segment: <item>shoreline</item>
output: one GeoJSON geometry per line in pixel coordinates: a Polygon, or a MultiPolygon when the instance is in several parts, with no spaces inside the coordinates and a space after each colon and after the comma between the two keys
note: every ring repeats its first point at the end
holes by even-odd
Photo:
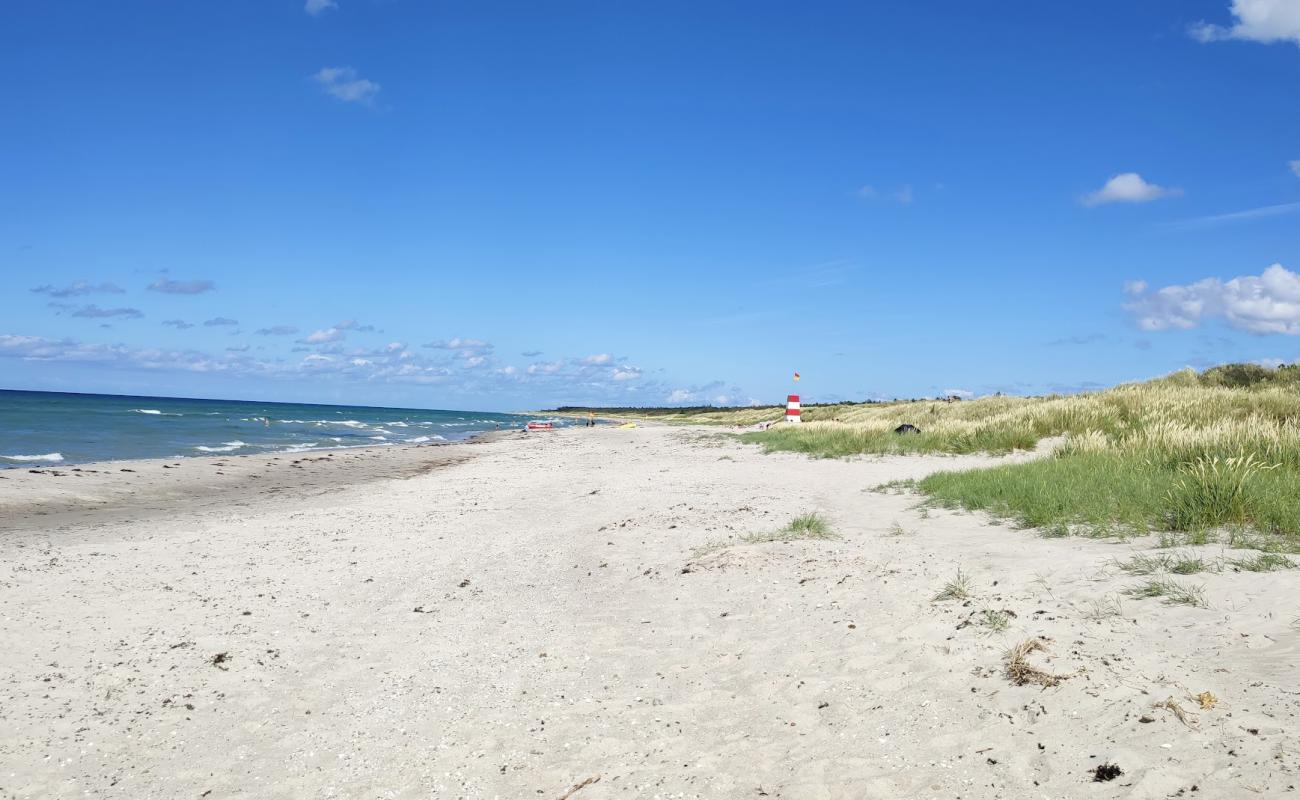
{"type": "MultiPolygon", "coordinates": [[[[473,457],[473,450],[461,450],[521,436],[520,430],[483,431],[456,442],[405,443],[327,448],[292,453],[270,452],[262,454],[186,456],[166,459],[124,459],[81,463],[74,466],[22,467],[0,470],[0,534],[70,526],[93,517],[100,523],[146,510],[157,515],[170,513],[179,506],[189,509],[216,507],[240,498],[285,494],[305,498],[386,479],[408,478],[473,457]]],[[[0,539],[0,548],[7,544],[5,537],[0,539]]]]}

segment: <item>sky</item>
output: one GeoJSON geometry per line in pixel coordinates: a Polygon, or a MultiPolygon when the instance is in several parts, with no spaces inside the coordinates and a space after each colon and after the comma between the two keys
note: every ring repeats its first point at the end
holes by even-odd
{"type": "Polygon", "coordinates": [[[1234,360],[1276,364],[1300,359],[1300,0],[1102,0],[1093,3],[993,2],[456,2],[404,0],[238,0],[216,3],[51,1],[9,4],[0,36],[0,352],[0,388],[495,410],[570,404],[637,405],[778,403],[795,391],[807,402],[962,394],[1071,392],[1234,360]]]}

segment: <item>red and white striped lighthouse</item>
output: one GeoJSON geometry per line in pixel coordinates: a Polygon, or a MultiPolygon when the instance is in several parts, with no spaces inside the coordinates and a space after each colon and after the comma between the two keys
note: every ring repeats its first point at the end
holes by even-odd
{"type": "Polygon", "coordinates": [[[785,420],[788,423],[801,423],[801,414],[800,399],[799,395],[790,394],[787,399],[787,404],[785,420]]]}

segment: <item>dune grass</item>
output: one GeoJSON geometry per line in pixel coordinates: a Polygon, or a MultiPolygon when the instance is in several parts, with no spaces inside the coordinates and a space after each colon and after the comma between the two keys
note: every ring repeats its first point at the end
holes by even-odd
{"type": "MultiPolygon", "coordinates": [[[[918,401],[805,407],[802,425],[775,425],[740,437],[769,451],[787,451],[822,457],[899,453],[1001,453],[1032,448],[1048,437],[1060,438],[1051,455],[1020,464],[934,474],[915,484],[937,506],[984,510],[1051,535],[1111,536],[1154,531],[1176,534],[1169,544],[1196,544],[1225,538],[1231,545],[1280,552],[1300,552],[1300,413],[1300,367],[1267,368],[1246,364],[1220,366],[1198,374],[1190,369],[1156,380],[1076,396],[987,397],[965,402],[918,401]],[[921,433],[894,434],[901,424],[915,425],[921,433]]],[[[779,418],[779,409],[662,410],[665,418],[736,425],[779,418]]],[[[908,488],[896,483],[878,490],[908,488]]]]}

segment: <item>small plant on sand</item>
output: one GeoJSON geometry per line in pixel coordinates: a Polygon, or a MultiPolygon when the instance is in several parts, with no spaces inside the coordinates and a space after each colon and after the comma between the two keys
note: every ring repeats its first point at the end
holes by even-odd
{"type": "Polygon", "coordinates": [[[971,598],[971,581],[959,568],[954,579],[945,584],[943,588],[933,597],[931,601],[964,600],[971,598]]]}
{"type": "Polygon", "coordinates": [[[1295,568],[1296,564],[1285,556],[1275,553],[1260,553],[1240,559],[1233,559],[1228,562],[1238,571],[1263,572],[1295,568]]]}
{"type": "Polygon", "coordinates": [[[915,479],[896,479],[870,487],[867,491],[886,494],[901,494],[907,491],[915,489],[917,483],[915,479]]]}
{"type": "Polygon", "coordinates": [[[759,544],[777,542],[790,542],[800,540],[832,540],[838,538],[824,518],[815,513],[807,513],[794,518],[783,528],[777,531],[746,534],[733,540],[713,542],[696,548],[693,554],[698,557],[722,550],[734,545],[749,544],[759,544]]]}
{"type": "Polygon", "coordinates": [[[1164,553],[1156,554],[1147,554],[1139,553],[1134,555],[1127,561],[1121,562],[1117,561],[1116,566],[1123,571],[1135,575],[1150,575],[1167,571],[1170,563],[1170,556],[1164,553]]]}
{"type": "Polygon", "coordinates": [[[1100,621],[1110,618],[1118,618],[1123,616],[1123,609],[1119,595],[1109,594],[1100,598],[1090,601],[1089,611],[1085,612],[1085,617],[1094,621],[1100,621]]]}
{"type": "Polygon", "coordinates": [[[1165,573],[1188,575],[1203,572],[1218,572],[1222,568],[1218,562],[1205,560],[1202,556],[1193,552],[1179,552],[1175,553],[1136,554],[1125,562],[1117,562],[1117,566],[1122,570],[1132,575],[1151,575],[1165,573]]]}
{"type": "Polygon", "coordinates": [[[982,611],[981,616],[981,624],[988,629],[990,633],[999,633],[1004,632],[1009,628],[1011,615],[1005,611],[987,609],[982,611]]]}
{"type": "Polygon", "coordinates": [[[1004,657],[1005,671],[1008,678],[1017,686],[1035,684],[1045,688],[1056,686],[1069,675],[1054,675],[1038,668],[1028,662],[1028,656],[1036,652],[1047,650],[1046,641],[1040,638],[1031,638],[1023,641],[1008,650],[1004,657]]]}
{"type": "Polygon", "coordinates": [[[899,522],[895,521],[888,529],[887,534],[892,537],[899,537],[909,535],[911,532],[903,528],[903,527],[899,522]]]}
{"type": "Polygon", "coordinates": [[[1125,593],[1138,598],[1161,598],[1167,604],[1185,605],[1204,608],[1208,606],[1203,586],[1190,586],[1168,579],[1153,579],[1129,588],[1125,593]]]}

